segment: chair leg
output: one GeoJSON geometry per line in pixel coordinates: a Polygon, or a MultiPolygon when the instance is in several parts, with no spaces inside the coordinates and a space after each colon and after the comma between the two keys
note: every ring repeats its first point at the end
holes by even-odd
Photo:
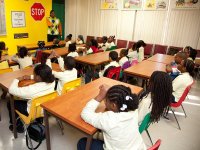
{"type": "Polygon", "coordinates": [[[181,106],[184,112],[185,116],[185,119],[187,117],[186,113],[182,104],[181,105],[181,106]]]}
{"type": "Polygon", "coordinates": [[[181,130],[179,123],[174,112],[172,108],[171,109],[171,110],[175,118],[178,125],[179,130],[181,130]]]}
{"type": "Polygon", "coordinates": [[[64,127],[62,123],[59,119],[56,119],[57,122],[59,127],[61,130],[61,134],[64,135],[64,127]]]}
{"type": "Polygon", "coordinates": [[[150,135],[147,129],[145,130],[150,140],[152,145],[153,145],[153,143],[150,135]]]}

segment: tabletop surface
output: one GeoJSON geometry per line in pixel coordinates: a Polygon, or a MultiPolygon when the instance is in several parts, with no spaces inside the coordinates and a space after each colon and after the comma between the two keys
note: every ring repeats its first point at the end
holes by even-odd
{"type": "Polygon", "coordinates": [[[146,78],[150,78],[151,74],[155,71],[161,71],[166,72],[166,64],[162,63],[160,63],[152,61],[145,60],[141,62],[134,66],[128,68],[124,70],[124,74],[125,73],[135,76],[146,78]]]}
{"type": "Polygon", "coordinates": [[[162,54],[156,54],[151,57],[146,60],[158,62],[166,64],[170,64],[173,60],[174,62],[174,56],[162,54]]]}
{"type": "Polygon", "coordinates": [[[64,47],[60,48],[53,49],[51,50],[43,50],[42,52],[46,54],[50,55],[52,51],[53,50],[59,55],[61,56],[69,54],[68,53],[68,48],[64,47]]]}
{"type": "Polygon", "coordinates": [[[132,92],[138,94],[143,90],[141,89],[143,88],[132,85],[118,81],[103,77],[102,77],[87,84],[79,87],[74,90],[69,92],[64,95],[58,97],[51,101],[42,104],[42,107],[49,112],[55,116],[59,118],[86,133],[90,135],[94,134],[97,130],[97,129],[83,121],[80,115],[87,102],[89,101],[97,95],[99,91],[99,86],[103,84],[106,84],[111,86],[114,85],[120,84],[125,85],[131,88],[132,92]]]}

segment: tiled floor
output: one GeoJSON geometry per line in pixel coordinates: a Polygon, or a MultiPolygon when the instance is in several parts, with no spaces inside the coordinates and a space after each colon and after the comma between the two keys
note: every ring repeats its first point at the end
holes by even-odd
{"type": "MultiPolygon", "coordinates": [[[[184,106],[188,116],[187,118],[184,117],[181,109],[177,109],[176,112],[182,112],[178,116],[178,120],[181,126],[181,130],[177,130],[177,125],[173,116],[169,114],[170,121],[162,118],[159,122],[154,124],[149,127],[149,131],[154,142],[159,138],[163,140],[160,149],[161,150],[200,150],[200,81],[197,81],[193,87],[189,95],[189,100],[187,99],[184,104],[184,106]]],[[[79,139],[85,135],[77,130],[67,125],[65,127],[64,135],[62,135],[54,117],[50,119],[51,140],[51,144],[52,150],[76,150],[76,144],[79,139]]],[[[19,134],[19,138],[15,139],[13,138],[13,134],[9,131],[8,126],[8,114],[6,106],[6,100],[0,100],[1,113],[2,119],[0,123],[0,150],[27,150],[24,134],[19,134]]],[[[151,144],[145,132],[142,135],[148,148],[151,144]]],[[[43,141],[42,145],[37,150],[46,150],[46,141],[43,141]]]]}

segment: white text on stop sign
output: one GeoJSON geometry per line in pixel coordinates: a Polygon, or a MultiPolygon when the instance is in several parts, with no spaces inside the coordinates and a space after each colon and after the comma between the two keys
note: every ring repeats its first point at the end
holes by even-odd
{"type": "Polygon", "coordinates": [[[33,15],[39,15],[40,16],[44,14],[44,9],[32,8],[31,11],[31,15],[35,16],[33,15]]]}

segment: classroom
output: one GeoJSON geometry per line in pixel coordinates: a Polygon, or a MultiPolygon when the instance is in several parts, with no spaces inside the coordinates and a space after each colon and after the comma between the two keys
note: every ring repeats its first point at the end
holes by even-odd
{"type": "Polygon", "coordinates": [[[199,136],[200,132],[200,92],[200,1],[196,0],[36,0],[0,0],[0,150],[26,150],[30,149],[47,150],[169,150],[200,150],[199,136]]]}

